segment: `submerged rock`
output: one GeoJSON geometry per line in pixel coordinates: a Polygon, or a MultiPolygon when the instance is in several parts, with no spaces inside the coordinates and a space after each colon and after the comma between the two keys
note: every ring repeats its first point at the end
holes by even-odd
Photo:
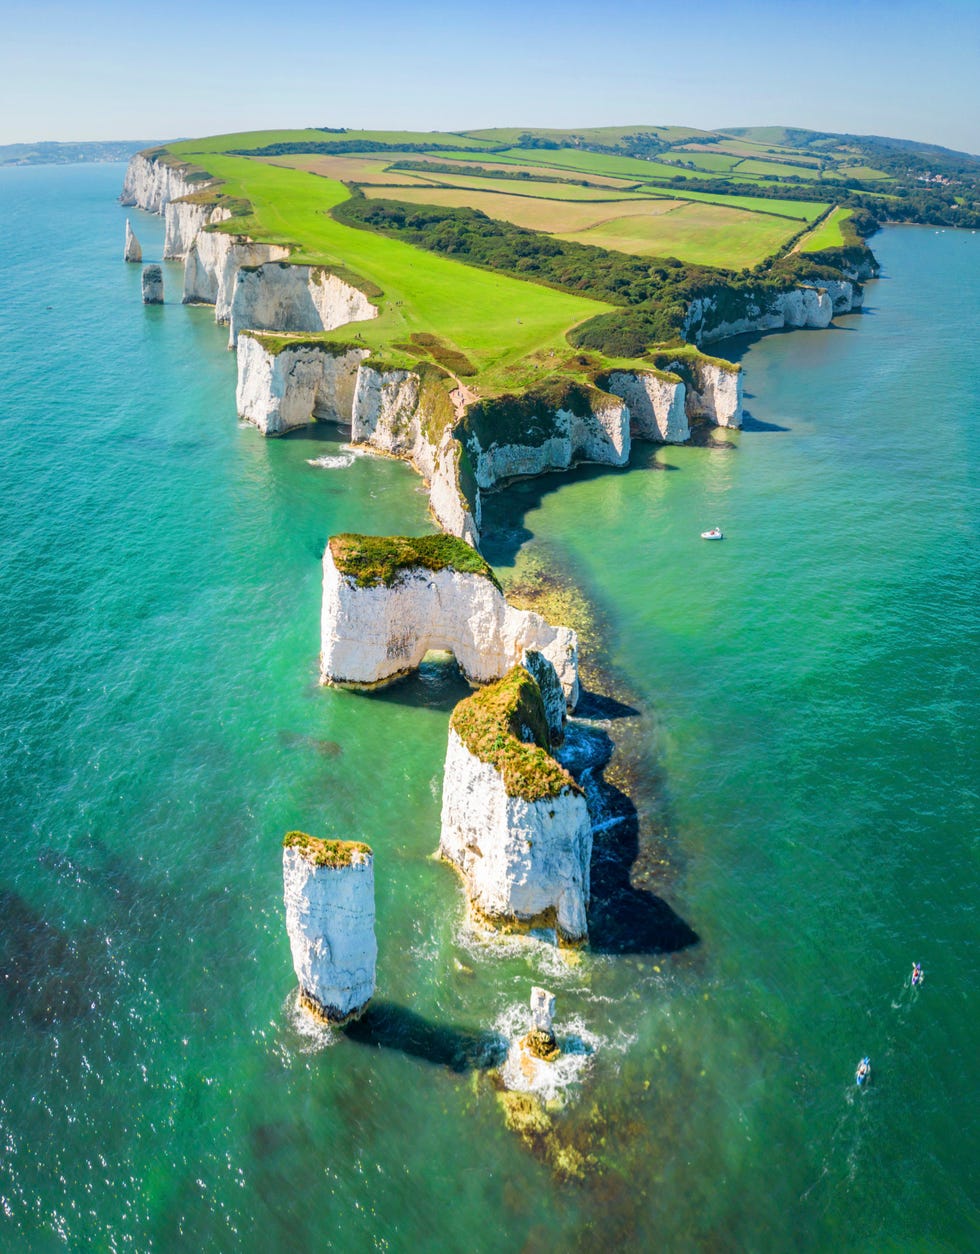
{"type": "Polygon", "coordinates": [[[126,223],[124,253],[124,261],[129,262],[138,263],[142,261],[142,250],[139,241],[132,230],[130,221],[127,217],[126,223]]]}
{"type": "Polygon", "coordinates": [[[302,1004],[317,1017],[332,1023],[344,1023],[362,1012],[375,992],[376,954],[373,855],[369,847],[361,842],[321,840],[300,832],[289,832],[283,842],[283,866],[286,919],[294,967],[299,982],[302,1004]]]}
{"type": "Polygon", "coordinates": [[[142,299],[144,304],[160,304],[164,303],[163,279],[161,267],[157,265],[148,265],[143,268],[142,275],[142,299]]]}

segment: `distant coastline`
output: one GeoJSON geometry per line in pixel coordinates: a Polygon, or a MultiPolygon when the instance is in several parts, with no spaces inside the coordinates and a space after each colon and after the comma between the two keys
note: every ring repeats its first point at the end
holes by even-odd
{"type": "Polygon", "coordinates": [[[104,163],[127,161],[137,152],[161,141],[141,139],[81,142],[77,143],[54,141],[0,145],[0,166],[24,166],[65,164],[104,163]]]}

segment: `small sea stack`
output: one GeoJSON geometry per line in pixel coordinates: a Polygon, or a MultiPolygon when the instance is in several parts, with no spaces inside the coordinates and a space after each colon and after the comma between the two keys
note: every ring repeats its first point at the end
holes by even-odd
{"type": "Polygon", "coordinates": [[[532,987],[530,1005],[532,1016],[532,1028],[520,1041],[521,1049],[540,1061],[553,1062],[558,1058],[561,1052],[553,1029],[553,1023],[555,1008],[555,995],[539,987],[532,987]]]}
{"type": "Polygon", "coordinates": [[[142,262],[142,251],[141,246],[132,229],[129,218],[126,222],[124,253],[124,261],[134,263],[138,263],[142,262]]]}
{"type": "Polygon", "coordinates": [[[163,278],[161,268],[158,264],[144,266],[142,273],[142,299],[144,304],[164,304],[163,278]]]}
{"type": "Polygon", "coordinates": [[[337,1025],[359,1016],[375,993],[376,953],[373,855],[370,847],[360,842],[318,839],[300,831],[288,832],[283,841],[283,868],[286,921],[295,972],[299,982],[301,1004],[317,1018],[337,1025]]]}

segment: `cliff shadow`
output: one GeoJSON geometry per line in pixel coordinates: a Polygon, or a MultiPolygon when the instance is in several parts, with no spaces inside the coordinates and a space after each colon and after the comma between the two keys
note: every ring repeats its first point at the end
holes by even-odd
{"type": "Polygon", "coordinates": [[[362,1017],[342,1029],[347,1038],[359,1045],[395,1050],[435,1066],[439,1066],[456,1073],[490,1069],[501,1065],[507,1054],[508,1042],[501,1034],[451,1025],[434,1023],[406,1007],[390,1002],[372,1001],[362,1017]]]}
{"type": "Polygon", "coordinates": [[[483,492],[480,552],[493,567],[513,566],[518,552],[535,534],[526,525],[526,516],[540,507],[545,498],[568,484],[644,469],[670,473],[678,468],[657,461],[658,452],[668,446],[637,440],[633,444],[629,462],[624,466],[582,464],[565,471],[556,471],[532,477],[511,480],[494,492],[483,492]]]}
{"type": "Polygon", "coordinates": [[[448,653],[434,653],[426,655],[417,670],[382,687],[364,690],[361,695],[371,700],[410,706],[433,708],[449,712],[462,700],[471,695],[473,691],[452,655],[448,653]]]}
{"type": "Polygon", "coordinates": [[[11,1017],[17,1016],[35,1030],[49,1030],[60,1024],[77,1021],[94,1009],[99,993],[106,983],[104,952],[92,935],[69,936],[50,923],[16,891],[0,888],[0,1000],[11,1017]]]}
{"type": "Polygon", "coordinates": [[[642,861],[639,814],[632,799],[605,776],[614,745],[605,729],[576,722],[570,725],[566,746],[560,752],[561,759],[585,792],[594,833],[591,867],[591,899],[588,914],[590,948],[593,952],[609,954],[673,953],[698,943],[700,937],[663,899],[631,882],[642,861]]]}
{"type": "Polygon", "coordinates": [[[791,428],[778,424],[766,422],[762,420],[754,418],[751,413],[743,407],[742,430],[744,431],[757,433],[764,432],[788,432],[791,428]]]}

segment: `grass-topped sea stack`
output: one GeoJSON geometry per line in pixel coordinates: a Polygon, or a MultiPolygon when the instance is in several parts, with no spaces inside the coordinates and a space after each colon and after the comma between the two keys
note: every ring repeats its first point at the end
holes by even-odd
{"type": "Polygon", "coordinates": [[[445,535],[415,537],[342,534],[331,538],[324,553],[321,664],[321,682],[368,686],[389,682],[416,669],[428,651],[450,651],[465,674],[473,683],[484,683],[501,678],[530,648],[539,652],[554,666],[569,706],[573,708],[578,696],[577,637],[570,628],[550,626],[540,615],[510,607],[491,568],[474,548],[456,537],[445,535]]]}
{"type": "Polygon", "coordinates": [[[376,957],[373,855],[369,846],[360,842],[319,839],[295,830],[286,834],[283,843],[284,895],[287,927],[302,1004],[318,1018],[340,1024],[360,1014],[374,993],[376,957]]]}
{"type": "Polygon", "coordinates": [[[578,941],[587,937],[586,910],[589,902],[592,831],[585,799],[577,784],[549,752],[549,728],[539,685],[525,667],[517,665],[500,680],[460,703],[452,714],[444,776],[440,853],[461,870],[474,914],[500,927],[554,927],[561,940],[578,941]]]}

